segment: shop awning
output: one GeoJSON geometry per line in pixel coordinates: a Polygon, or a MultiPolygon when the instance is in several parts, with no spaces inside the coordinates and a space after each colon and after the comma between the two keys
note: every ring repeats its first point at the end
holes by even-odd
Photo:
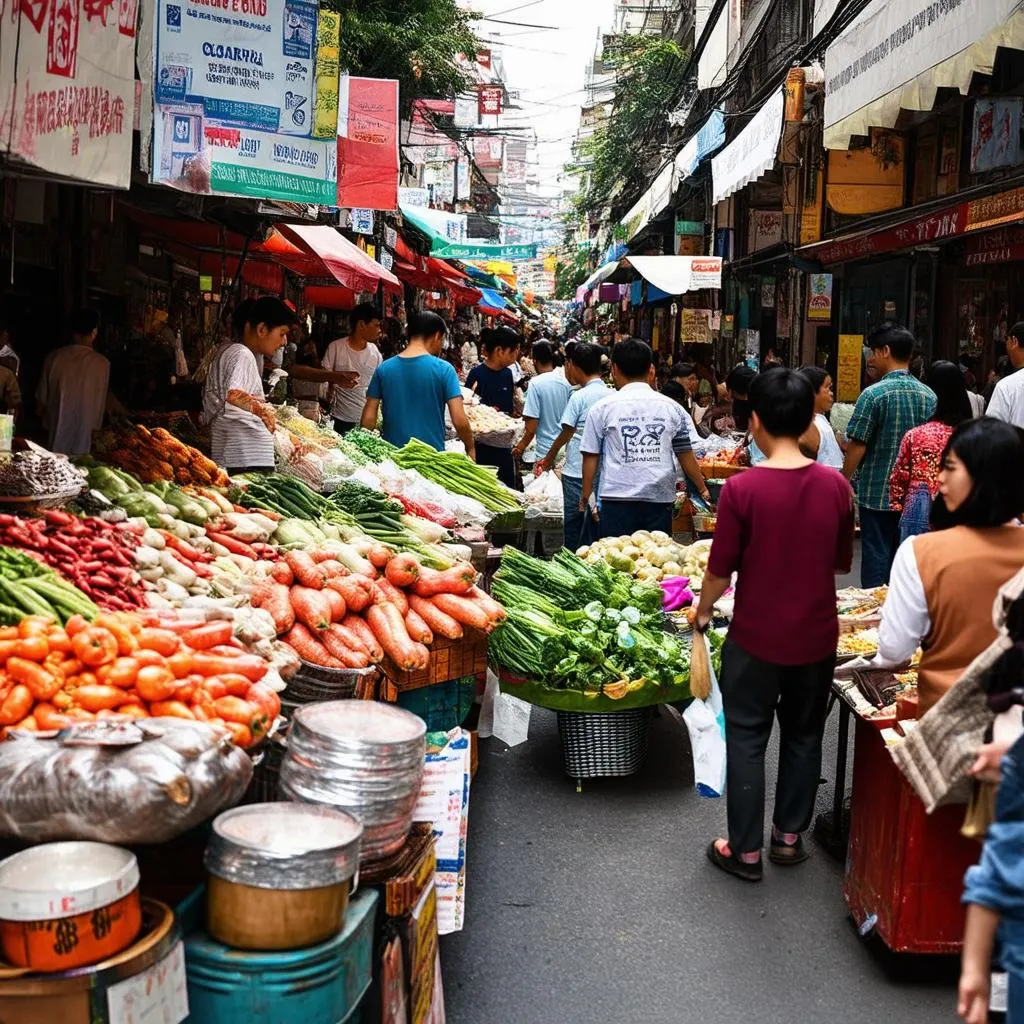
{"type": "Polygon", "coordinates": [[[717,204],[757,179],[775,165],[782,128],[784,109],[784,92],[780,89],[764,105],[733,141],[718,155],[712,158],[713,202],[717,204]]]}
{"type": "Polygon", "coordinates": [[[721,110],[715,109],[698,131],[677,154],[673,162],[674,166],[673,190],[684,180],[694,173],[702,160],[715,152],[724,144],[726,135],[724,117],[721,110]]]}
{"type": "Polygon", "coordinates": [[[669,295],[680,295],[703,288],[721,288],[722,257],[670,256],[661,256],[626,256],[626,261],[652,285],[669,295]]]}
{"type": "Polygon", "coordinates": [[[650,187],[626,214],[621,221],[626,239],[633,239],[656,217],[669,206],[674,191],[673,184],[674,166],[669,162],[658,174],[650,187]]]}
{"type": "MultiPolygon", "coordinates": [[[[394,271],[400,279],[421,289],[433,291],[447,291],[458,306],[476,306],[481,299],[482,291],[469,285],[465,280],[456,279],[430,269],[422,270],[405,261],[397,260],[394,265],[394,271]]],[[[441,261],[433,261],[443,267],[448,267],[441,261]]]]}
{"type": "Polygon", "coordinates": [[[466,215],[431,209],[426,207],[415,207],[400,203],[400,211],[404,219],[430,239],[432,250],[440,249],[451,243],[460,242],[466,238],[466,215]]]}
{"type": "Polygon", "coordinates": [[[480,307],[491,310],[500,311],[507,309],[508,303],[503,296],[494,290],[489,288],[482,288],[479,303],[480,307]]]}
{"type": "Polygon", "coordinates": [[[968,94],[973,74],[992,75],[997,48],[1024,49],[1024,13],[1019,11],[1019,0],[961,0],[957,3],[920,4],[919,0],[891,0],[873,5],[828,47],[825,60],[826,90],[824,113],[824,146],[829,149],[847,149],[853,136],[867,136],[871,127],[891,128],[896,124],[900,110],[931,111],[939,88],[957,88],[962,95],[968,94]]]}
{"type": "Polygon", "coordinates": [[[586,280],[582,286],[586,290],[593,289],[609,279],[615,273],[619,266],[619,261],[616,259],[604,264],[591,274],[586,280]]]}
{"type": "Polygon", "coordinates": [[[342,284],[358,292],[375,291],[378,285],[397,290],[401,288],[400,280],[333,228],[325,225],[278,225],[282,234],[298,239],[303,246],[321,259],[332,275],[342,284]]]}

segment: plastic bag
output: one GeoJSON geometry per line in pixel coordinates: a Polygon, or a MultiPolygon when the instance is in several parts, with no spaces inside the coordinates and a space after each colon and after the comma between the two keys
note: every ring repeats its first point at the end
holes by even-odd
{"type": "Polygon", "coordinates": [[[553,471],[546,471],[539,476],[531,477],[524,482],[524,492],[528,505],[527,516],[533,511],[538,514],[557,515],[563,515],[563,493],[561,481],[553,471]]]}
{"type": "MultiPolygon", "coordinates": [[[[693,700],[682,714],[689,734],[693,757],[695,786],[699,795],[709,798],[719,798],[724,794],[726,778],[726,750],[724,713],[720,687],[712,664],[711,671],[711,692],[707,700],[693,700]]],[[[707,643],[706,636],[696,633],[693,641],[707,643]]]]}

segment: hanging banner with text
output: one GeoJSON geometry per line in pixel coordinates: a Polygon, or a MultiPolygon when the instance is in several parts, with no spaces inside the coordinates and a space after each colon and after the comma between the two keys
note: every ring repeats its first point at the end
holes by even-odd
{"type": "Polygon", "coordinates": [[[397,80],[382,80],[342,75],[339,88],[337,205],[388,211],[398,210],[399,162],[398,122],[399,118],[399,84],[397,80]]]}
{"type": "Polygon", "coordinates": [[[0,151],[32,166],[67,179],[124,189],[130,186],[133,120],[135,107],[135,43],[138,0],[122,0],[117,4],[94,3],[89,0],[23,0],[19,4],[11,0],[3,5],[0,38],[0,151]]]}
{"type": "Polygon", "coordinates": [[[335,206],[337,191],[337,140],[314,138],[314,125],[320,131],[331,122],[324,114],[338,88],[331,69],[337,67],[337,23],[330,21],[323,27],[334,36],[320,52],[320,14],[317,0],[156,0],[153,151],[150,180],[189,192],[222,194],[335,206]]]}
{"type": "Polygon", "coordinates": [[[836,394],[837,401],[849,403],[857,400],[861,391],[862,367],[862,355],[865,338],[861,335],[840,335],[838,341],[836,394]]]}
{"type": "Polygon", "coordinates": [[[462,260],[503,260],[514,261],[535,259],[537,255],[537,244],[507,245],[486,243],[482,242],[478,243],[468,240],[464,243],[454,243],[446,244],[439,240],[435,240],[431,249],[431,255],[444,258],[452,258],[462,260]]]}

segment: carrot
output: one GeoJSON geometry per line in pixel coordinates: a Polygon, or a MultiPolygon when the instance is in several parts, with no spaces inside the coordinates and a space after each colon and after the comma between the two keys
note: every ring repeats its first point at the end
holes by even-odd
{"type": "Polygon", "coordinates": [[[289,565],[284,561],[277,561],[273,566],[270,573],[271,578],[276,582],[290,587],[294,581],[294,575],[289,565]]]}
{"type": "Polygon", "coordinates": [[[429,597],[442,593],[465,594],[476,584],[477,572],[470,564],[463,563],[452,568],[440,572],[425,567],[421,568],[420,578],[413,584],[412,591],[420,597],[429,597]]]}
{"type": "Polygon", "coordinates": [[[396,587],[404,589],[410,587],[419,579],[421,572],[421,565],[414,556],[407,554],[400,554],[392,558],[387,564],[385,574],[388,581],[396,587]]]}
{"type": "Polygon", "coordinates": [[[380,543],[374,543],[369,549],[366,556],[372,565],[378,569],[384,569],[390,560],[395,555],[393,551],[385,545],[380,543]]]}
{"type": "Polygon", "coordinates": [[[461,624],[430,601],[414,594],[409,594],[409,601],[410,609],[418,614],[435,635],[450,639],[459,639],[463,637],[464,632],[461,624]]]}
{"type": "Polygon", "coordinates": [[[330,605],[331,609],[331,617],[332,621],[337,622],[344,618],[347,610],[344,599],[340,593],[332,588],[325,588],[321,593],[330,605]]]}
{"type": "Polygon", "coordinates": [[[86,684],[76,687],[73,696],[78,706],[87,711],[95,712],[107,708],[113,709],[130,702],[125,691],[111,685],[99,684],[86,684]]]}
{"type": "Polygon", "coordinates": [[[182,640],[186,646],[194,650],[201,650],[229,642],[233,634],[233,626],[231,621],[224,620],[208,623],[190,630],[182,635],[182,640]]]}
{"type": "Polygon", "coordinates": [[[366,668],[369,664],[369,659],[365,651],[352,648],[342,634],[334,632],[336,626],[332,626],[322,634],[323,642],[329,653],[338,659],[348,668],[366,668]]]}
{"type": "Polygon", "coordinates": [[[336,577],[341,577],[349,575],[349,570],[340,562],[335,559],[328,559],[318,563],[319,571],[323,572],[328,579],[336,577]]]}
{"type": "Polygon", "coordinates": [[[46,702],[36,703],[32,713],[39,728],[43,730],[61,729],[71,724],[73,718],[60,712],[51,704],[46,702]]]}
{"type": "Polygon", "coordinates": [[[289,592],[292,605],[295,611],[296,619],[312,630],[317,631],[324,630],[330,625],[332,618],[332,608],[328,599],[319,591],[312,588],[297,586],[293,586],[289,592]]]}
{"type": "Polygon", "coordinates": [[[192,711],[185,704],[180,701],[174,700],[166,700],[151,704],[149,710],[152,717],[170,717],[194,720],[195,716],[192,711]]]}
{"type": "Polygon", "coordinates": [[[478,587],[475,586],[469,591],[467,596],[474,600],[483,607],[493,621],[500,622],[506,620],[507,614],[503,606],[478,587]]]}
{"type": "Polygon", "coordinates": [[[295,623],[295,612],[290,601],[290,591],[284,584],[268,581],[256,588],[251,595],[251,603],[254,607],[261,608],[269,612],[274,621],[278,635],[287,632],[295,623]]]}
{"type": "Polygon", "coordinates": [[[361,637],[349,625],[345,625],[341,622],[335,622],[325,632],[341,639],[351,651],[369,656],[371,652],[370,649],[361,637]]]}
{"type": "Polygon", "coordinates": [[[193,654],[192,663],[193,672],[205,677],[227,673],[239,673],[256,682],[263,678],[268,670],[268,663],[258,656],[242,654],[232,657],[216,653],[223,648],[210,651],[198,651],[193,654]]]}
{"type": "Polygon", "coordinates": [[[429,651],[421,644],[412,641],[406,629],[404,621],[395,606],[389,603],[380,605],[372,605],[366,612],[366,620],[383,650],[395,663],[401,669],[406,671],[425,668],[429,662],[429,651]]]}
{"type": "Polygon", "coordinates": [[[49,701],[60,690],[64,680],[62,675],[50,671],[33,661],[18,657],[10,657],[7,662],[6,670],[10,679],[17,683],[23,684],[28,687],[34,699],[38,701],[49,701]]]}
{"type": "Polygon", "coordinates": [[[408,632],[411,639],[418,642],[428,645],[432,643],[434,638],[431,630],[421,616],[409,607],[404,616],[404,621],[408,632]]]}
{"type": "Polygon", "coordinates": [[[375,635],[365,619],[358,615],[349,613],[341,624],[350,630],[361,640],[369,655],[371,662],[375,663],[380,661],[383,657],[384,652],[375,635]]]}
{"type": "Polygon", "coordinates": [[[322,589],[328,577],[319,567],[309,554],[303,551],[296,550],[286,553],[286,561],[292,571],[297,582],[302,586],[317,590],[322,589]]]}
{"type": "Polygon", "coordinates": [[[374,586],[383,593],[386,599],[395,605],[403,616],[407,614],[409,607],[407,596],[386,578],[382,577],[374,582],[374,586]]]}
{"type": "Polygon", "coordinates": [[[497,624],[480,604],[469,598],[449,593],[439,593],[430,598],[435,606],[465,626],[472,627],[487,633],[493,631],[497,624]]]}
{"type": "Polygon", "coordinates": [[[373,589],[373,582],[365,577],[357,574],[341,578],[336,577],[327,581],[325,587],[338,593],[344,598],[348,611],[359,613],[375,600],[376,593],[373,589]]]}
{"type": "Polygon", "coordinates": [[[339,660],[329,653],[325,646],[316,639],[305,626],[297,622],[283,639],[290,645],[303,660],[309,663],[325,667],[341,668],[345,667],[339,660]]]}

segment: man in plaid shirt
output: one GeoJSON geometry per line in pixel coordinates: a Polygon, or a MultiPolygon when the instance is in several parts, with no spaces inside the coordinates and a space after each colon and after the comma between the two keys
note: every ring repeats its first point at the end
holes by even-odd
{"type": "Polygon", "coordinates": [[[843,469],[844,476],[852,479],[857,472],[855,487],[859,510],[862,544],[861,584],[865,589],[887,584],[899,539],[899,513],[891,510],[889,488],[890,479],[903,436],[911,429],[927,421],[934,412],[937,400],[933,391],[910,374],[909,365],[915,346],[914,336],[907,330],[892,324],[883,324],[867,339],[870,350],[867,364],[878,372],[880,379],[861,393],[847,429],[849,443],[843,469]]]}

